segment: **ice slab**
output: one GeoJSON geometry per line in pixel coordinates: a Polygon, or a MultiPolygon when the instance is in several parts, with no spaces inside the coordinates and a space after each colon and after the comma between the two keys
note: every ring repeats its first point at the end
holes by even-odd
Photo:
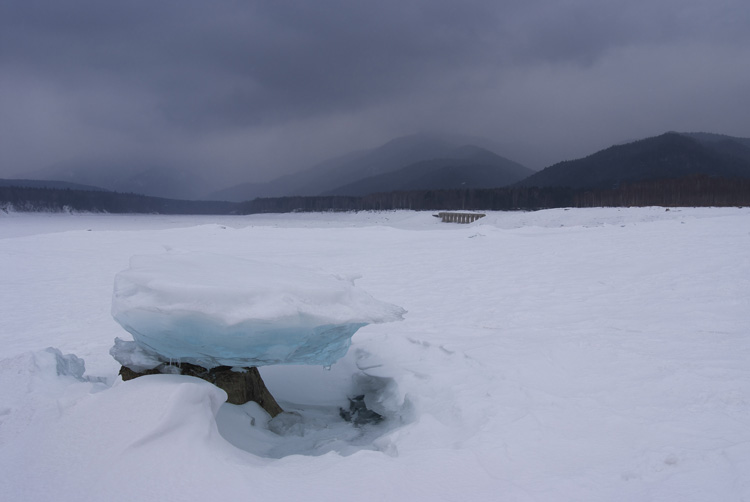
{"type": "Polygon", "coordinates": [[[401,307],[379,301],[354,285],[353,281],[306,269],[212,254],[192,253],[169,253],[161,255],[137,256],[130,259],[130,268],[115,275],[112,314],[116,321],[132,335],[136,343],[148,353],[160,359],[192,363],[208,368],[219,366],[258,366],[276,364],[297,364],[330,365],[346,354],[355,331],[368,324],[400,320],[405,312],[401,307]]]}
{"type": "Polygon", "coordinates": [[[111,347],[109,352],[112,357],[122,365],[136,372],[142,372],[156,368],[169,361],[164,359],[158,354],[149,351],[140,346],[135,341],[125,341],[116,336],[114,346],[111,347]]]}
{"type": "Polygon", "coordinates": [[[63,355],[61,351],[54,347],[49,347],[44,351],[55,356],[57,376],[71,376],[79,380],[85,380],[83,376],[85,372],[85,361],[74,354],[67,354],[63,355]]]}

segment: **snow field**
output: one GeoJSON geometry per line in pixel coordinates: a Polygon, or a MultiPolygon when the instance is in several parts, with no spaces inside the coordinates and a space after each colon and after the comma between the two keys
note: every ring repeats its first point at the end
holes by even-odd
{"type": "Polygon", "coordinates": [[[443,224],[426,212],[269,215],[215,218],[84,215],[0,215],[0,393],[0,485],[9,499],[66,500],[198,499],[249,496],[265,499],[456,500],[741,500],[750,493],[750,209],[692,209],[636,208],[493,213],[469,225],[443,224]],[[285,409],[298,412],[285,422],[272,425],[252,403],[239,407],[223,404],[222,390],[188,377],[162,375],[123,382],[116,379],[117,363],[107,354],[115,336],[128,337],[109,315],[113,280],[132,255],[162,253],[167,249],[222,254],[339,275],[362,275],[355,283],[376,298],[408,310],[403,322],[366,326],[354,335],[349,353],[328,371],[316,366],[274,366],[261,368],[266,384],[285,409]],[[354,393],[365,393],[369,407],[386,416],[386,422],[358,429],[337,417],[354,393]],[[57,374],[55,355],[42,349],[50,346],[86,359],[86,377],[102,377],[106,383],[57,374]]]}

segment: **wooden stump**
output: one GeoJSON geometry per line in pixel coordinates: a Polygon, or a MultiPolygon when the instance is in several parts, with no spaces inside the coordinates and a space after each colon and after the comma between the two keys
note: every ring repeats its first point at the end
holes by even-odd
{"type": "Polygon", "coordinates": [[[120,374],[124,382],[145,375],[165,373],[180,374],[200,378],[213,384],[225,391],[228,396],[227,402],[234,404],[243,404],[249,401],[253,401],[257,403],[273,417],[283,412],[263,381],[257,367],[251,367],[243,368],[243,371],[233,371],[229,366],[220,366],[209,369],[187,363],[176,365],[163,365],[155,369],[136,372],[124,366],[121,367],[120,374]],[[166,366],[171,366],[168,371],[164,371],[166,366]]]}

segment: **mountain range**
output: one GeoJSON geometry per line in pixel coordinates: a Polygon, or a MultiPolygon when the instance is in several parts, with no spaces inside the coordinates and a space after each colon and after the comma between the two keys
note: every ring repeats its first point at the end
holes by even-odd
{"type": "Polygon", "coordinates": [[[301,172],[283,176],[265,183],[244,183],[210,194],[210,199],[237,201],[248,200],[259,197],[329,195],[363,195],[368,193],[419,188],[458,188],[462,186],[485,187],[507,185],[521,180],[534,172],[475,144],[484,142],[476,138],[415,134],[394,139],[377,148],[352,153],[323,162],[301,172]]]}
{"type": "Polygon", "coordinates": [[[591,188],[615,188],[624,183],[648,180],[681,178],[686,176],[698,174],[728,178],[750,178],[750,139],[733,137],[707,133],[681,133],[669,132],[662,135],[608,148],[581,159],[561,162],[546,168],[522,180],[517,186],[536,186],[540,187],[563,186],[576,189],[591,188]]]}
{"type": "Polygon", "coordinates": [[[360,196],[372,193],[415,190],[427,190],[465,188],[482,188],[507,186],[523,179],[534,173],[532,170],[483,148],[472,145],[465,145],[446,152],[446,157],[415,162],[400,169],[360,179],[323,193],[323,195],[337,195],[360,196]]]}
{"type": "Polygon", "coordinates": [[[632,182],[663,179],[674,179],[696,174],[726,178],[750,178],[750,139],[707,133],[669,133],[610,147],[580,159],[563,161],[536,172],[495,153],[478,139],[420,134],[397,138],[377,148],[350,153],[318,164],[300,172],[283,176],[264,183],[245,183],[207,193],[208,181],[190,172],[162,167],[137,168],[138,163],[121,163],[107,171],[95,165],[59,166],[36,174],[56,181],[24,180],[0,180],[0,185],[94,190],[98,187],[113,191],[181,199],[221,200],[239,202],[261,197],[305,196],[357,196],[398,191],[468,189],[511,187],[566,187],[574,189],[608,189],[632,182]]]}

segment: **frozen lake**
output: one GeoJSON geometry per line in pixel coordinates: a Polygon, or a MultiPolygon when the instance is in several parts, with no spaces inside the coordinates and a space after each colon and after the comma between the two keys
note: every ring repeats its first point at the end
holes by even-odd
{"type": "Polygon", "coordinates": [[[505,501],[614,500],[748,500],[750,491],[750,208],[606,208],[493,213],[469,225],[442,223],[427,212],[337,213],[201,217],[61,214],[0,214],[0,488],[7,500],[198,500],[226,498],[269,500],[482,500],[505,501]],[[159,254],[171,250],[221,254],[283,266],[302,266],[323,274],[356,277],[358,287],[407,311],[402,322],[365,326],[354,335],[349,353],[328,371],[316,366],[275,366],[260,369],[270,390],[290,415],[283,421],[270,422],[257,407],[222,404],[222,391],[189,377],[162,375],[121,382],[109,350],[115,337],[130,338],[110,316],[114,276],[137,254],[159,254]],[[338,413],[359,393],[386,419],[381,423],[358,427],[342,420],[338,413]],[[47,346],[85,359],[87,382],[58,372],[57,361],[47,346]]]}

